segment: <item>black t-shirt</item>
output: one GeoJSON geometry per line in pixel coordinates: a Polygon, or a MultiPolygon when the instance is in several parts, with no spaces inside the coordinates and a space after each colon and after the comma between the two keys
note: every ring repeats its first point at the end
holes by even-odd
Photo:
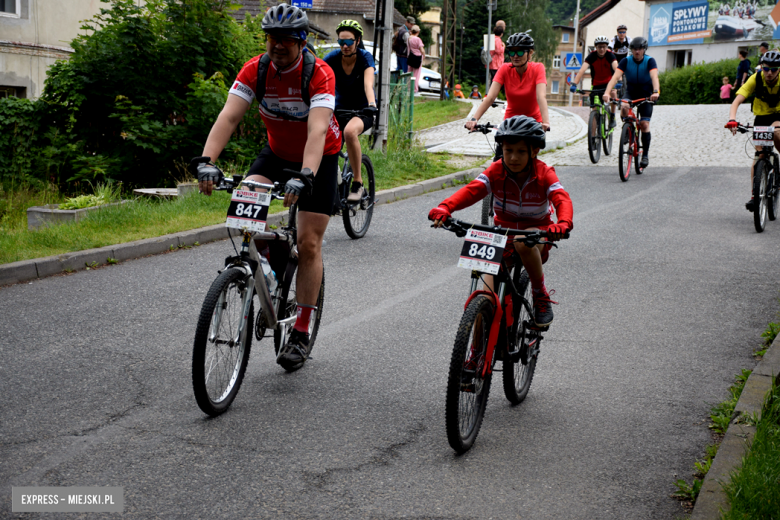
{"type": "Polygon", "coordinates": [[[612,63],[616,60],[615,54],[607,50],[603,57],[599,58],[597,51],[594,50],[587,56],[585,60],[590,66],[590,70],[592,81],[592,85],[596,87],[600,86],[605,87],[609,82],[613,75],[612,63]]]}
{"type": "Polygon", "coordinates": [[[342,52],[337,48],[324,57],[324,62],[330,66],[334,73],[336,82],[336,90],[335,103],[336,109],[357,110],[369,106],[364,87],[364,76],[366,69],[375,67],[372,54],[363,49],[357,49],[356,61],[351,74],[347,75],[344,71],[342,64],[342,52]]]}

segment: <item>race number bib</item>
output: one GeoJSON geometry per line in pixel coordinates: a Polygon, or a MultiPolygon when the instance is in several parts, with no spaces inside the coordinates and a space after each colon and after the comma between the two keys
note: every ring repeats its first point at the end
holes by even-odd
{"type": "Polygon", "coordinates": [[[233,192],[230,205],[227,213],[226,227],[252,231],[264,231],[266,227],[266,221],[271,198],[270,193],[263,193],[240,189],[235,189],[233,192]]]}
{"type": "Polygon", "coordinates": [[[467,233],[458,264],[458,267],[462,267],[470,270],[474,270],[491,274],[497,274],[499,270],[504,248],[507,241],[507,236],[494,233],[470,229],[467,233]]]}
{"type": "Polygon", "coordinates": [[[756,146],[774,146],[773,136],[774,128],[770,126],[764,127],[755,126],[753,129],[753,144],[756,146]]]}

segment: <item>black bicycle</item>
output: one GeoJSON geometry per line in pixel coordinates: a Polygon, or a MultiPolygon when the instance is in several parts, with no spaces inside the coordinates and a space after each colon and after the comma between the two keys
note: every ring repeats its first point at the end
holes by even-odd
{"type": "Polygon", "coordinates": [[[463,453],[471,448],[478,434],[484,416],[496,361],[502,361],[502,377],[505,396],[514,405],[520,404],[527,396],[533,377],[544,333],[549,327],[540,328],[534,324],[531,290],[529,276],[513,246],[514,241],[523,241],[528,248],[546,242],[547,232],[519,230],[473,224],[455,219],[449,219],[442,227],[467,240],[459,261],[459,266],[471,269],[471,292],[459,325],[450,361],[446,392],[445,423],[449,443],[456,452],[463,453]],[[487,289],[477,290],[483,272],[495,275],[493,282],[494,292],[487,289]],[[510,262],[503,254],[504,247],[511,248],[510,262]]]}
{"type": "MultiPolygon", "coordinates": [[[[375,178],[373,165],[368,155],[362,153],[361,166],[361,174],[365,191],[359,202],[351,202],[347,200],[354,175],[347,153],[343,149],[339,152],[339,156],[343,161],[338,178],[339,189],[334,214],[342,216],[346,232],[350,238],[355,239],[362,238],[366,234],[372,218],[375,201],[375,178]]],[[[369,115],[361,110],[337,110],[335,115],[349,119],[353,117],[369,115]]]]}
{"type": "Polygon", "coordinates": [[[764,231],[767,219],[774,221],[780,212],[780,199],[780,173],[778,154],[775,150],[773,138],[775,127],[759,127],[748,125],[738,125],[737,129],[743,134],[753,129],[753,145],[762,147],[760,151],[755,152],[756,161],[754,166],[752,191],[754,204],[753,211],[754,228],[760,233],[764,231]]]}
{"type": "MultiPolygon", "coordinates": [[[[215,189],[228,191],[232,196],[225,227],[238,229],[243,237],[240,252],[233,243],[235,256],[228,256],[206,295],[197,324],[193,348],[192,369],[192,382],[197,405],[208,415],[215,416],[225,412],[236,397],[245,373],[252,344],[253,326],[255,339],[262,340],[268,330],[273,330],[274,344],[277,360],[286,352],[286,345],[296,320],[297,302],[296,279],[298,263],[297,230],[294,219],[277,230],[268,230],[265,224],[271,199],[283,199],[284,183],[267,184],[246,180],[237,175],[230,179],[225,178],[215,189]],[[258,253],[255,240],[264,240],[269,249],[268,257],[258,253]],[[254,294],[258,296],[260,311],[254,320],[254,294]]],[[[316,305],[317,309],[311,319],[309,333],[312,348],[316,339],[324,302],[325,275],[324,270],[316,305]]],[[[305,183],[310,182],[301,172],[284,170],[305,183]]],[[[289,372],[299,370],[306,360],[294,366],[283,366],[289,372]]]]}

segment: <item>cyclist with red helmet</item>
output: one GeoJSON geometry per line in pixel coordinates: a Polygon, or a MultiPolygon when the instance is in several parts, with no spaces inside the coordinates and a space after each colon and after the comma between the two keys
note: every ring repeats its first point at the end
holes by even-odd
{"type": "Polygon", "coordinates": [[[215,182],[219,182],[219,169],[212,167],[255,98],[258,98],[260,115],[267,129],[268,142],[250,168],[246,179],[267,183],[276,181],[285,183],[284,207],[298,202],[298,241],[299,261],[297,279],[297,319],[290,337],[278,362],[287,369],[300,367],[309,356],[309,322],[316,305],[322,277],[322,240],[329,221],[337,191],[338,156],[341,146],[341,133],[333,113],[335,102],[335,79],[333,71],[325,62],[309,53],[306,47],[309,24],[307,14],[297,7],[282,3],[268,9],[262,21],[262,28],[266,35],[267,52],[246,62],[230,89],[228,98],[209,135],[202,154],[191,161],[191,168],[197,172],[201,192],[210,196],[215,182]],[[307,177],[313,187],[308,190],[305,183],[284,173],[284,169],[300,171],[307,177]]]}
{"type": "MultiPolygon", "coordinates": [[[[505,91],[507,102],[505,114],[505,119],[518,115],[528,116],[540,123],[545,130],[549,130],[549,116],[546,98],[546,76],[544,64],[530,61],[534,51],[534,40],[529,34],[520,32],[512,35],[508,38],[505,49],[510,61],[501,66],[495,76],[488,92],[472,118],[465,126],[468,130],[473,130],[479,120],[495,100],[502,87],[505,91]]],[[[501,156],[502,148],[498,147],[496,159],[501,156]]]]}
{"type": "MultiPolygon", "coordinates": [[[[561,239],[573,226],[573,209],[570,197],[561,184],[554,169],[536,158],[539,151],[545,147],[545,131],[540,123],[527,116],[515,116],[504,120],[496,132],[496,141],[503,150],[501,160],[493,162],[482,174],[431,210],[428,217],[437,228],[454,212],[470,206],[491,194],[494,198],[495,224],[501,227],[526,230],[546,230],[551,240],[561,239]],[[557,223],[552,222],[553,207],[557,216],[557,223]]],[[[521,242],[515,242],[514,246],[528,272],[532,288],[534,304],[534,322],[541,327],[549,326],[553,319],[552,302],[544,281],[543,264],[547,261],[551,245],[540,244],[529,248],[521,242]]],[[[485,276],[487,286],[492,287],[492,277],[485,276]]]]}

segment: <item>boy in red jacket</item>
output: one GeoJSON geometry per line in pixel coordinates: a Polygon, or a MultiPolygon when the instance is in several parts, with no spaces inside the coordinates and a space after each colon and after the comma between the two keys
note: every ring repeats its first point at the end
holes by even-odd
{"type": "MultiPolygon", "coordinates": [[[[430,211],[429,218],[437,228],[454,212],[469,207],[492,193],[494,201],[495,224],[501,227],[528,230],[547,230],[550,240],[557,240],[573,228],[573,209],[570,197],[559,181],[554,169],[536,158],[538,153],[545,145],[545,132],[540,123],[527,116],[515,116],[503,121],[496,134],[496,141],[503,149],[504,156],[501,161],[494,162],[474,180],[430,211]],[[553,223],[551,216],[554,206],[558,223],[553,223]]],[[[543,265],[547,260],[551,246],[540,244],[529,248],[520,241],[513,243],[529,275],[534,301],[534,323],[540,327],[548,327],[553,320],[552,301],[544,283],[543,265]]],[[[492,277],[486,277],[486,284],[492,284],[492,277]]]]}

